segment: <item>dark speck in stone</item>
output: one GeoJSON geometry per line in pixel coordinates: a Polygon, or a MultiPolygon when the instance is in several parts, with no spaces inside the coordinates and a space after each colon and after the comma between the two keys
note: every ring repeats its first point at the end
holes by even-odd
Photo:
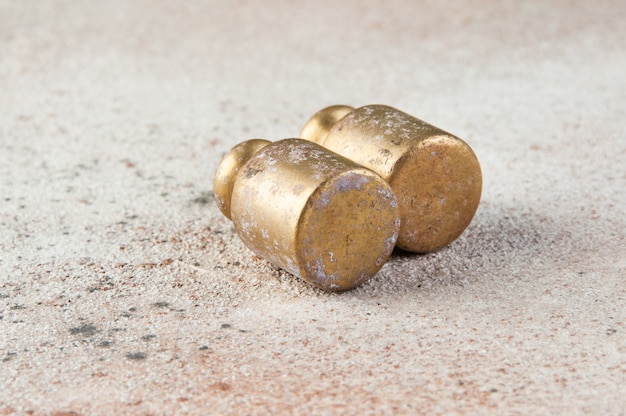
{"type": "Polygon", "coordinates": [[[84,325],[77,327],[71,328],[70,330],[70,334],[75,335],[79,335],[90,336],[94,335],[97,331],[97,329],[94,325],[90,324],[84,324],[84,325]]]}
{"type": "Polygon", "coordinates": [[[193,199],[192,202],[196,204],[204,205],[208,204],[213,201],[214,197],[213,193],[211,192],[202,192],[201,195],[193,199]]]}
{"type": "Polygon", "coordinates": [[[2,362],[7,362],[13,359],[17,354],[14,352],[7,352],[6,356],[2,359],[2,362]]]}
{"type": "Polygon", "coordinates": [[[126,354],[126,358],[127,358],[130,360],[134,360],[136,361],[145,359],[147,357],[146,353],[142,352],[130,352],[126,354]]]}

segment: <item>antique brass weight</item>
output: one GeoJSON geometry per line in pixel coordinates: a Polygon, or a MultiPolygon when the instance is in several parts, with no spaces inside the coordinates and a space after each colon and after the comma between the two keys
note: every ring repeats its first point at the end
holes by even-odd
{"type": "Polygon", "coordinates": [[[356,287],[378,272],[390,255],[397,239],[400,222],[398,202],[389,185],[376,173],[314,143],[299,139],[286,139],[274,142],[254,138],[235,146],[219,163],[214,182],[214,192],[217,204],[224,215],[233,221],[234,227],[244,244],[259,256],[314,285],[326,290],[344,290],[356,287]]]}
{"type": "Polygon", "coordinates": [[[397,244],[400,248],[414,252],[428,252],[441,248],[456,239],[470,223],[479,205],[482,187],[482,176],[479,163],[472,149],[462,140],[427,123],[394,108],[382,105],[368,105],[357,109],[347,106],[331,106],[316,113],[305,125],[301,133],[301,137],[319,144],[377,172],[390,184],[400,203],[401,226],[397,244]]]}

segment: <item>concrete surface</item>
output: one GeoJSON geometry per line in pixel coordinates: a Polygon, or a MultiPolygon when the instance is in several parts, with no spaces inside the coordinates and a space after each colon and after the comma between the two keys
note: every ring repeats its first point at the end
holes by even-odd
{"type": "Polygon", "coordinates": [[[626,3],[619,1],[341,1],[223,1],[201,2],[149,1],[1,1],[0,17],[0,414],[347,414],[579,414],[622,415],[626,414],[626,123],[626,25],[626,3]],[[475,149],[484,170],[484,197],[471,227],[451,246],[429,255],[396,254],[377,276],[357,290],[341,294],[322,293],[249,253],[212,201],[212,176],[221,155],[238,142],[253,137],[276,139],[297,135],[306,118],[324,106],[339,103],[355,105],[382,103],[404,110],[465,139],[475,149]]]}

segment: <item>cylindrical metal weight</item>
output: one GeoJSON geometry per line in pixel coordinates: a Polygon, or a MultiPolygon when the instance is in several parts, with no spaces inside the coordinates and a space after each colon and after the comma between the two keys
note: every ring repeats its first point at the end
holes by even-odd
{"type": "Polygon", "coordinates": [[[231,219],[240,238],[252,251],[276,265],[318,287],[328,290],[345,290],[359,285],[378,272],[393,251],[400,224],[398,202],[389,185],[377,174],[312,142],[299,139],[285,139],[274,143],[254,140],[238,144],[222,161],[216,175],[214,190],[219,208],[231,219]]]}
{"type": "Polygon", "coordinates": [[[308,121],[302,130],[301,137],[320,144],[378,173],[389,183],[398,198],[402,222],[397,243],[397,247],[414,252],[430,252],[445,246],[459,237],[470,223],[479,205],[482,188],[482,176],[479,162],[471,148],[462,140],[427,123],[394,108],[382,105],[368,105],[357,109],[347,106],[334,106],[321,110],[308,121]]]}

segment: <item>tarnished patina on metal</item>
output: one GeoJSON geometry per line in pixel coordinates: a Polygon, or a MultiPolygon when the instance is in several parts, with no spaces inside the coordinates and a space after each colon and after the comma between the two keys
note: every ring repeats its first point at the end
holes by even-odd
{"type": "Polygon", "coordinates": [[[399,201],[402,221],[397,246],[405,250],[419,253],[430,252],[446,246],[460,236],[470,223],[479,205],[482,189],[482,175],[478,159],[468,144],[457,137],[414,117],[389,106],[379,105],[368,105],[355,109],[348,106],[332,106],[319,111],[306,123],[301,133],[301,138],[315,142],[356,162],[380,174],[391,186],[399,201]]]}
{"type": "Polygon", "coordinates": [[[322,289],[337,291],[354,288],[376,274],[387,260],[395,245],[400,225],[398,201],[390,187],[380,176],[368,169],[312,142],[299,139],[286,139],[274,142],[257,139],[238,144],[222,160],[217,170],[214,182],[214,191],[218,207],[232,221],[239,236],[246,246],[258,255],[287,271],[322,289]]]}

